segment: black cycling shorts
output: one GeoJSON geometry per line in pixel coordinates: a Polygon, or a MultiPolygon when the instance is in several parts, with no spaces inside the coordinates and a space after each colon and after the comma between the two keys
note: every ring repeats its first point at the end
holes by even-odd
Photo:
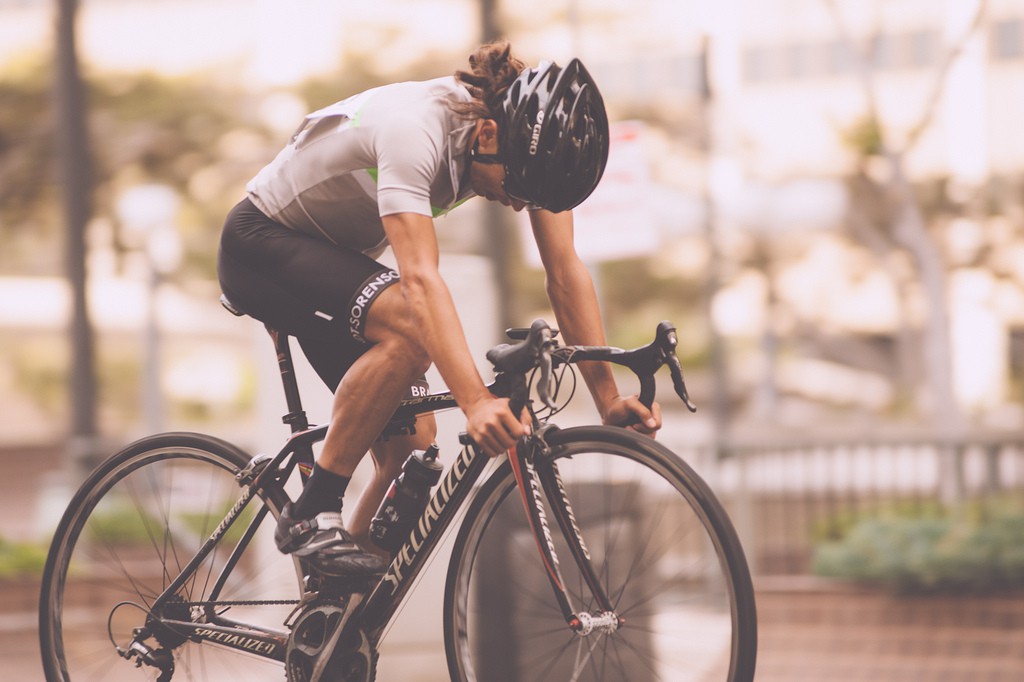
{"type": "MultiPolygon", "coordinates": [[[[309,362],[328,387],[334,392],[348,368],[371,346],[362,336],[365,318],[375,298],[385,289],[399,281],[398,273],[358,251],[338,246],[324,239],[318,239],[278,223],[267,216],[247,198],[234,207],[225,221],[218,258],[218,274],[222,290],[234,306],[271,327],[296,338],[309,362]]],[[[410,388],[410,396],[424,395],[428,386],[424,377],[410,388]]]]}

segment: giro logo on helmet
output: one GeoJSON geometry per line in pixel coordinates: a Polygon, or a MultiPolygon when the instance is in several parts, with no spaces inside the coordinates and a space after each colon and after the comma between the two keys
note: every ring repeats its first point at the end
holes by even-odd
{"type": "Polygon", "coordinates": [[[533,127],[528,152],[530,156],[535,156],[538,150],[540,137],[541,135],[544,118],[544,110],[542,109],[538,111],[536,124],[533,127]]]}

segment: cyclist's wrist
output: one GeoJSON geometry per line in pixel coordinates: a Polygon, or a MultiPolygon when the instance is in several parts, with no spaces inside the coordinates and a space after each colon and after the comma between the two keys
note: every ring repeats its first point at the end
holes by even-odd
{"type": "Polygon", "coordinates": [[[621,397],[609,364],[605,362],[583,362],[578,365],[593,399],[600,413],[604,413],[607,409],[621,397]]]}
{"type": "Polygon", "coordinates": [[[629,407],[629,402],[636,399],[636,396],[615,393],[606,403],[599,407],[599,413],[603,423],[608,424],[618,423],[622,419],[624,414],[632,413],[634,411],[629,407]]]}
{"type": "Polygon", "coordinates": [[[612,390],[595,396],[595,403],[602,420],[606,421],[608,417],[618,403],[627,398],[618,393],[616,389],[612,390]]]}
{"type": "Polygon", "coordinates": [[[485,389],[482,391],[473,393],[461,400],[457,398],[457,402],[464,413],[468,414],[476,408],[486,404],[497,398],[485,389]]]}

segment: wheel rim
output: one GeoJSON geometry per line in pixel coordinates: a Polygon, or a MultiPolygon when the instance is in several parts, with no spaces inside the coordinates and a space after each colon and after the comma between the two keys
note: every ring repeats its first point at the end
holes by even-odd
{"type": "MultiPolygon", "coordinates": [[[[619,617],[626,621],[617,631],[578,636],[567,627],[540,564],[535,542],[522,520],[524,515],[512,480],[503,481],[487,508],[466,531],[466,547],[455,581],[449,633],[458,675],[467,680],[508,681],[649,679],[679,682],[727,679],[739,645],[740,620],[729,567],[721,559],[723,551],[710,539],[708,518],[673,466],[635,453],[630,448],[604,443],[573,443],[556,451],[557,465],[599,577],[619,617]]],[[[549,517],[565,583],[577,611],[597,609],[549,512],[549,517]]]]}
{"type": "MultiPolygon", "coordinates": [[[[157,679],[160,670],[146,666],[139,669],[118,655],[114,643],[123,648],[131,641],[133,629],[166,617],[199,617],[193,603],[206,601],[219,572],[245,527],[240,521],[251,519],[262,502],[255,498],[222,541],[160,614],[152,610],[153,599],[174,579],[206,538],[211,534],[241,492],[234,477],[239,464],[224,456],[196,447],[174,446],[152,449],[109,466],[73,514],[62,538],[52,551],[52,572],[43,588],[46,601],[43,626],[53,652],[49,665],[56,669],[55,678],[69,681],[157,679]]],[[[281,664],[218,646],[190,641],[172,631],[158,629],[146,644],[171,650],[175,663],[175,679],[194,680],[235,679],[282,679],[281,664]]],[[[268,543],[267,520],[219,595],[220,601],[295,600],[300,595],[294,563],[268,543]]],[[[280,630],[291,605],[228,606],[227,617],[280,630]]]]}

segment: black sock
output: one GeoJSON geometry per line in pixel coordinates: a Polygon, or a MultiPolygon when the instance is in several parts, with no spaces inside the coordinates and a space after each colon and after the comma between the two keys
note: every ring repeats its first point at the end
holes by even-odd
{"type": "Polygon", "coordinates": [[[341,510],[343,496],[350,481],[350,477],[341,476],[323,468],[318,464],[314,464],[314,469],[296,502],[292,505],[291,516],[298,519],[309,519],[322,512],[336,512],[341,510]]]}

